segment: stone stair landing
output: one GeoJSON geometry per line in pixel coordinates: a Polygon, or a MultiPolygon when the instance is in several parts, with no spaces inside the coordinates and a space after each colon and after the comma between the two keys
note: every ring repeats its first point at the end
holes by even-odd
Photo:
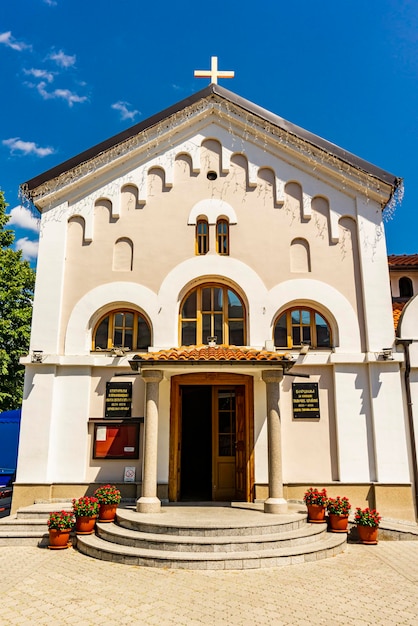
{"type": "Polygon", "coordinates": [[[189,506],[173,505],[163,506],[160,514],[139,514],[132,508],[118,509],[116,523],[107,524],[97,523],[96,535],[77,536],[77,550],[94,558],[128,564],[155,567],[193,569],[237,569],[274,567],[331,557],[345,550],[346,534],[327,534],[327,524],[307,524],[306,508],[291,504],[287,515],[264,514],[261,505],[233,504],[210,506],[189,506]]]}

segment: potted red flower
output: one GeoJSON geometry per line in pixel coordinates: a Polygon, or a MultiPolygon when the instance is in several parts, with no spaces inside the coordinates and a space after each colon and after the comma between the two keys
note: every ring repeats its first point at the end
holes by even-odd
{"type": "Polygon", "coordinates": [[[378,529],[381,519],[381,517],[378,512],[374,509],[367,508],[362,510],[360,507],[356,508],[355,520],[359,537],[361,543],[373,545],[377,544],[378,529]]]}
{"type": "Polygon", "coordinates": [[[95,496],[98,500],[100,506],[99,511],[99,522],[111,522],[115,519],[117,507],[121,500],[121,492],[113,485],[107,484],[96,489],[95,496]]]}
{"type": "Polygon", "coordinates": [[[77,499],[72,499],[73,508],[73,512],[76,519],[76,534],[93,534],[96,520],[99,510],[99,503],[97,497],[84,496],[77,499]]]}
{"type": "Polygon", "coordinates": [[[307,507],[308,511],[308,521],[312,523],[325,523],[325,515],[326,507],[328,500],[327,493],[325,488],[320,491],[316,488],[311,487],[305,492],[304,497],[304,501],[307,507]]]}
{"type": "Polygon", "coordinates": [[[74,525],[74,517],[72,511],[60,510],[62,511],[57,511],[51,512],[47,521],[49,532],[49,549],[64,549],[69,547],[69,539],[70,533],[74,525]]]}
{"type": "Polygon", "coordinates": [[[342,497],[338,496],[335,498],[331,498],[328,500],[327,507],[329,522],[329,528],[331,532],[347,532],[348,526],[348,517],[351,509],[351,505],[347,497],[342,497]]]}

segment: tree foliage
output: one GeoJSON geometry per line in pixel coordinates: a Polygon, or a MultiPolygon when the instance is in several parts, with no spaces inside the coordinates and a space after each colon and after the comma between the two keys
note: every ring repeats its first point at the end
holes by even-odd
{"type": "Polygon", "coordinates": [[[4,193],[0,190],[0,412],[19,408],[22,401],[24,369],[19,363],[20,356],[27,354],[29,346],[30,331],[35,273],[27,261],[23,260],[21,251],[13,251],[14,232],[6,227],[9,218],[6,214],[7,203],[5,202],[4,193]]]}

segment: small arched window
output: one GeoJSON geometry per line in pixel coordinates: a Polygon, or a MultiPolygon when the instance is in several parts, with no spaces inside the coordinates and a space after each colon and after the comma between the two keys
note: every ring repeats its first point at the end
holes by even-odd
{"type": "Polygon", "coordinates": [[[331,333],[329,325],[322,315],[312,309],[305,307],[295,307],[283,312],[277,319],[274,326],[274,343],[276,347],[288,348],[299,347],[304,343],[309,343],[311,347],[318,348],[331,348],[331,333]]]}
{"type": "Polygon", "coordinates": [[[413,289],[412,280],[408,277],[401,277],[399,280],[399,289],[400,297],[403,298],[409,298],[413,296],[413,289]]]}
{"type": "Polygon", "coordinates": [[[218,254],[223,255],[229,255],[229,225],[227,220],[223,219],[219,219],[216,224],[217,238],[217,250],[218,254]]]}
{"type": "Polygon", "coordinates": [[[203,219],[198,219],[196,226],[196,255],[204,255],[208,252],[209,248],[209,226],[207,220],[203,219]]]}
{"type": "Polygon", "coordinates": [[[98,323],[93,334],[93,350],[101,349],[106,350],[116,347],[127,348],[130,350],[138,350],[147,349],[151,344],[151,331],[148,323],[144,316],[137,312],[128,310],[119,310],[106,314],[98,323]]]}
{"type": "Polygon", "coordinates": [[[216,337],[217,345],[235,345],[240,346],[245,345],[246,338],[245,333],[245,312],[243,302],[236,292],[224,285],[206,284],[193,289],[185,298],[180,309],[180,329],[181,345],[199,345],[208,344],[208,337],[216,337]]]}

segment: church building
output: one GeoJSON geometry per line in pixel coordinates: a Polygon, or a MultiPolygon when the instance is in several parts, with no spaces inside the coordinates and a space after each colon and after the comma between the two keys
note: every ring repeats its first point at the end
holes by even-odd
{"type": "Polygon", "coordinates": [[[157,512],[166,501],[229,501],[264,502],[265,513],[285,512],[288,500],[300,500],[308,486],[326,487],[330,495],[347,495],[353,506],[375,506],[383,516],[415,520],[408,427],[403,395],[403,352],[396,349],[383,216],[401,184],[400,179],[214,83],[165,110],[21,185],[23,194],[42,214],[30,352],[23,360],[26,372],[19,455],[12,510],[39,500],[65,499],[92,493],[98,483],[116,483],[125,498],[136,498],[138,512],[157,512]]]}

